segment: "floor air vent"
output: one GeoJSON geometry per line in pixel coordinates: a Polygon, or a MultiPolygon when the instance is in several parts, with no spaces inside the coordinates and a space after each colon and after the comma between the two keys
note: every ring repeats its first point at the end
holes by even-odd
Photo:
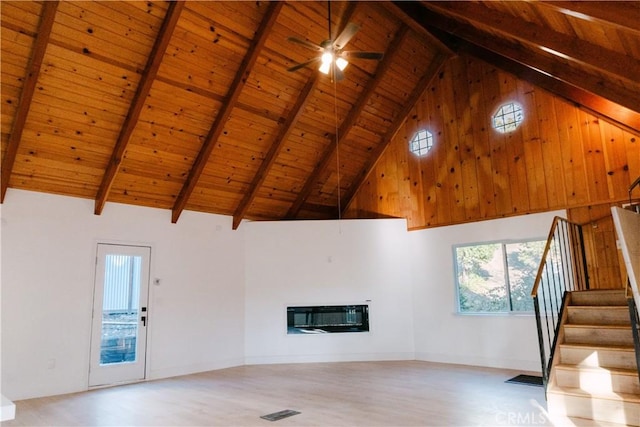
{"type": "Polygon", "coordinates": [[[300,412],[292,410],[286,409],[288,410],[284,410],[277,412],[273,413],[262,416],[260,418],[270,421],[275,421],[295,415],[300,414],[300,412]]]}

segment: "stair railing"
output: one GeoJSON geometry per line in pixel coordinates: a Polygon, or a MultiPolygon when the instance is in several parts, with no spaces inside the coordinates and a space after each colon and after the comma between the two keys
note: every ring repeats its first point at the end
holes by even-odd
{"type": "Polygon", "coordinates": [[[582,226],[559,217],[555,217],[552,224],[531,294],[533,298],[538,334],[543,383],[546,390],[548,383],[553,357],[555,351],[560,323],[566,302],[566,296],[568,292],[572,291],[589,289],[589,285],[586,256],[582,226]]]}
{"type": "MultiPolygon", "coordinates": [[[[629,275],[625,292],[628,304],[634,342],[634,347],[636,359],[636,364],[638,371],[638,376],[640,380],[640,311],[638,305],[640,301],[636,301],[634,296],[633,287],[635,287],[637,293],[640,286],[637,282],[631,284],[631,278],[629,275]]],[[[634,203],[633,201],[632,194],[634,189],[640,187],[640,175],[629,187],[628,191],[629,201],[629,205],[625,208],[631,211],[640,214],[640,203],[634,203]]],[[[618,230],[618,226],[616,223],[616,230],[619,234],[623,230],[618,230]]],[[[626,268],[632,268],[634,267],[628,266],[626,268]]]]}
{"type": "Polygon", "coordinates": [[[640,380],[640,317],[638,307],[635,301],[634,296],[631,290],[631,283],[629,278],[625,293],[627,299],[631,324],[634,343],[634,347],[636,359],[636,364],[638,371],[638,376],[640,380]]]}
{"type": "Polygon", "coordinates": [[[633,201],[632,194],[633,190],[637,187],[640,187],[640,176],[629,186],[628,193],[629,201],[629,205],[630,209],[638,213],[640,213],[640,204],[634,204],[633,201]]]}

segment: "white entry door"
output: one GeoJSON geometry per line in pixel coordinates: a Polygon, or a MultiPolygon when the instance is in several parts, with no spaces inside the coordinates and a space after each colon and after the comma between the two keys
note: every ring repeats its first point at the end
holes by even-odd
{"type": "Polygon", "coordinates": [[[92,333],[90,359],[89,386],[98,386],[145,379],[146,345],[146,335],[148,315],[147,307],[151,247],[98,244],[95,276],[92,333]]]}

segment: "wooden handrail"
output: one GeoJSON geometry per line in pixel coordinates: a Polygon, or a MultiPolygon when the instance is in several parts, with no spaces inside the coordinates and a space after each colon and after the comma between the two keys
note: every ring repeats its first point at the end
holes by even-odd
{"type": "Polygon", "coordinates": [[[541,260],[532,289],[531,294],[532,298],[536,296],[538,292],[538,288],[541,281],[543,270],[544,272],[544,262],[541,262],[546,259],[552,243],[558,223],[561,217],[555,216],[553,220],[544,250],[542,255],[541,260]]]}
{"type": "Polygon", "coordinates": [[[629,199],[631,202],[631,194],[634,188],[640,186],[640,176],[637,177],[635,181],[631,184],[628,190],[629,195],[629,199]]]}
{"type": "Polygon", "coordinates": [[[562,221],[570,225],[581,227],[585,224],[581,224],[569,221],[567,219],[557,216],[555,216],[552,223],[550,231],[548,235],[547,241],[542,255],[541,260],[532,289],[531,296],[534,297],[538,294],[538,288],[540,283],[542,279],[542,275],[544,271],[544,262],[543,262],[546,258],[553,242],[553,239],[555,235],[558,223],[562,221]]]}

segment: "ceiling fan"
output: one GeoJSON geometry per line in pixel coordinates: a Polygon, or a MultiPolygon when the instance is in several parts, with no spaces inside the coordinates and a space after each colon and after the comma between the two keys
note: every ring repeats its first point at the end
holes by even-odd
{"type": "Polygon", "coordinates": [[[349,63],[347,59],[354,58],[372,60],[381,60],[384,54],[380,52],[352,51],[343,51],[345,46],[360,29],[359,25],[351,22],[347,24],[343,31],[334,39],[331,38],[331,0],[328,0],[328,39],[317,44],[295,37],[288,37],[288,41],[295,43],[320,53],[317,57],[289,68],[288,71],[293,72],[317,62],[320,62],[319,71],[325,74],[330,75],[337,81],[343,80],[344,76],[343,71],[349,63]]]}

